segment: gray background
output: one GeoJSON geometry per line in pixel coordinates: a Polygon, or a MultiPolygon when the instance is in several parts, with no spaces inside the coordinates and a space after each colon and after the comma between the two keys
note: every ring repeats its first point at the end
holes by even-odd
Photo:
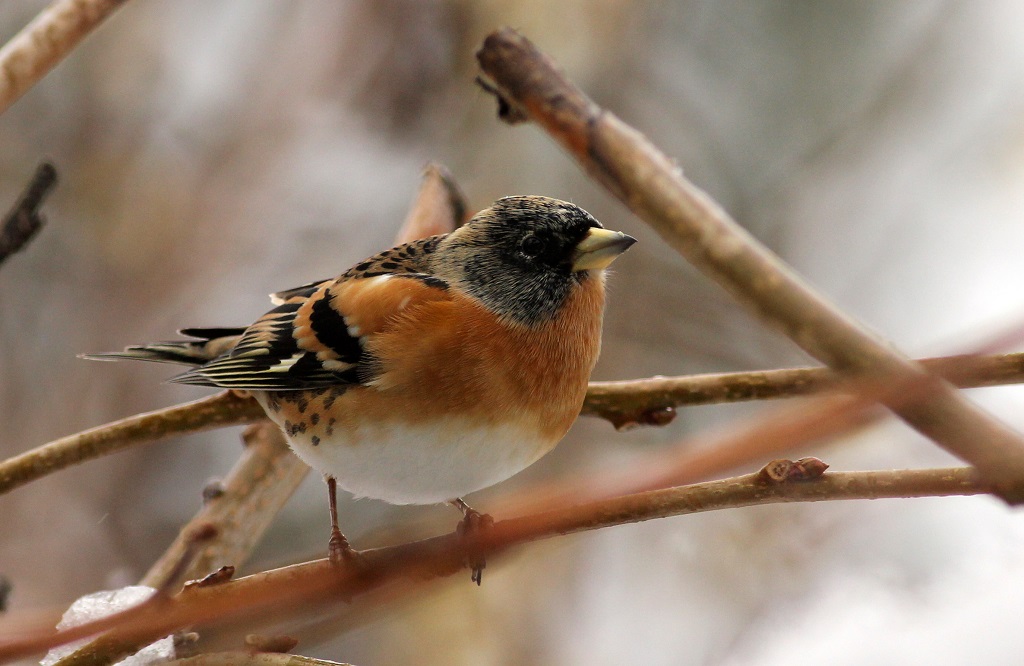
{"type": "MultiPolygon", "coordinates": [[[[742,313],[573,165],[537,128],[499,125],[490,99],[473,86],[475,49],[489,29],[516,26],[552,55],[590,95],[652,138],[740,221],[848,311],[917,356],[961,352],[1021,322],[1024,231],[1024,5],[1006,0],[975,2],[661,2],[520,0],[512,2],[271,2],[257,0],[130,2],[0,120],[0,202],[10,202],[42,156],[54,159],[63,177],[42,236],[0,269],[0,455],[6,457],[70,432],[204,395],[200,389],[163,384],[166,366],[85,363],[74,355],[169,337],[179,326],[246,324],[267,309],[266,293],[335,274],[390,243],[429,159],[449,165],[476,209],[503,195],[529,193],[569,199],[642,241],[614,266],[599,379],[764,368],[808,362],[793,346],[742,313]]],[[[481,590],[459,577],[322,645],[301,644],[298,652],[362,664],[419,663],[1014,664],[1024,648],[1024,525],[1020,516],[987,497],[761,507],[665,520],[534,544],[493,562],[481,590]]],[[[13,609],[57,608],[83,593],[136,581],[194,511],[207,478],[225,473],[240,450],[236,430],[141,447],[55,475],[0,498],[0,571],[14,581],[13,609]]],[[[486,510],[489,497],[528,483],[625,465],[631,458],[762,406],[689,409],[669,428],[617,434],[606,423],[584,419],[556,451],[514,480],[469,499],[486,510]]],[[[312,474],[254,556],[249,570],[323,555],[326,534],[325,492],[312,474]]],[[[951,464],[948,455],[891,422],[851,436],[822,455],[838,470],[951,464]]],[[[341,508],[346,531],[358,546],[449,530],[457,517],[448,507],[400,507],[345,499],[341,508]]],[[[0,4],[0,37],[8,39],[46,3],[18,0],[0,4]]],[[[1020,427],[1019,390],[996,389],[969,394],[1020,427]]]]}

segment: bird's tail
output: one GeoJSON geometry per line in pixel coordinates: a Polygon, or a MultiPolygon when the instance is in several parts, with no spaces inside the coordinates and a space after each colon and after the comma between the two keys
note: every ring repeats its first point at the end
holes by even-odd
{"type": "Polygon", "coordinates": [[[230,350],[244,332],[244,328],[192,328],[179,331],[180,334],[193,338],[195,340],[162,342],[129,346],[121,352],[108,352],[79,355],[83,359],[108,361],[127,359],[169,363],[192,366],[202,365],[230,350]]]}

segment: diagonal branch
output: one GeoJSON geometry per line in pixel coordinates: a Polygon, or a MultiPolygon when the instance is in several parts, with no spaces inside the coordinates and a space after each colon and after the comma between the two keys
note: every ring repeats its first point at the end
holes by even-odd
{"type": "Polygon", "coordinates": [[[0,113],[2,113],[69,54],[71,50],[108,16],[127,0],[57,0],[44,10],[29,24],[0,49],[0,113]]]}
{"type": "Polygon", "coordinates": [[[525,117],[538,123],[580,163],[583,168],[653,228],[695,266],[728,290],[740,303],[791,338],[800,347],[836,371],[851,377],[868,377],[905,386],[921,398],[910,404],[886,405],[903,420],[954,454],[976,466],[997,487],[999,496],[1011,503],[1024,502],[1024,439],[958,394],[951,386],[927,374],[918,364],[904,357],[839,310],[796,275],[794,271],[744,230],[709,196],[684,178],[679,167],[634,129],[594,103],[561,72],[555,63],[518,32],[506,28],[489,35],[477,55],[481,68],[492,81],[509,118],[525,117]]]}
{"type": "Polygon", "coordinates": [[[139,584],[155,587],[179,584],[185,579],[201,578],[223,566],[239,567],[244,564],[252,550],[280,509],[291,496],[309,472],[309,467],[291,452],[279,428],[268,421],[262,421],[244,431],[245,451],[225,479],[207,487],[203,493],[204,507],[181,529],[177,539],[141,580],[139,584]],[[208,539],[178,580],[172,580],[168,577],[187,550],[188,536],[204,526],[212,526],[216,533],[208,539]]]}
{"type": "Polygon", "coordinates": [[[24,657],[60,644],[110,630],[109,639],[139,643],[151,641],[186,627],[245,618],[266,623],[286,612],[290,618],[315,609],[314,603],[343,600],[404,580],[412,590],[417,581],[460,572],[469,553],[486,555],[489,559],[510,548],[546,538],[660,518],[732,508],[775,503],[859,499],[900,498],[984,494],[992,487],[979,479],[976,471],[970,468],[833,473],[816,476],[822,466],[812,466],[808,475],[784,473],[780,481],[776,469],[796,471],[803,465],[777,461],[757,473],[705,483],[628,495],[540,512],[497,522],[492,528],[468,538],[455,533],[391,547],[362,551],[361,567],[341,567],[319,560],[257,574],[217,586],[188,588],[171,599],[150,603],[94,622],[54,633],[43,624],[0,639],[0,662],[24,657]]]}
{"type": "Polygon", "coordinates": [[[396,236],[396,243],[400,244],[434,235],[446,234],[454,230],[467,221],[470,216],[465,197],[453,176],[447,168],[440,164],[431,162],[425,166],[422,181],[418,192],[403,224],[396,236]]]}

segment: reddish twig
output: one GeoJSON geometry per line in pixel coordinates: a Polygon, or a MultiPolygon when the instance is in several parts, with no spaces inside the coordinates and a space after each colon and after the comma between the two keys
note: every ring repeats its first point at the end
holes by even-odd
{"type": "Polygon", "coordinates": [[[403,579],[413,582],[460,572],[469,553],[482,553],[490,559],[512,547],[546,538],[647,520],[738,507],[786,502],[982,494],[992,490],[971,468],[806,474],[803,480],[765,478],[771,474],[764,471],[723,480],[611,498],[575,506],[569,506],[496,522],[491,529],[466,537],[455,532],[426,540],[362,552],[359,567],[340,566],[321,560],[261,573],[219,585],[191,588],[166,601],[149,603],[91,623],[56,632],[41,626],[24,628],[17,635],[0,630],[0,662],[21,658],[70,641],[109,631],[104,640],[146,643],[186,627],[258,616],[263,623],[285,614],[291,619],[319,603],[349,599],[403,579]]]}
{"type": "MultiPolygon", "coordinates": [[[[793,368],[784,369],[599,382],[590,382],[582,414],[604,418],[620,429],[638,425],[662,425],[672,417],[677,407],[776,399],[808,395],[836,389],[842,390],[842,378],[829,368],[793,368]]],[[[989,356],[963,355],[922,359],[917,361],[930,371],[963,388],[1012,384],[1024,381],[1024,352],[989,356]]]]}

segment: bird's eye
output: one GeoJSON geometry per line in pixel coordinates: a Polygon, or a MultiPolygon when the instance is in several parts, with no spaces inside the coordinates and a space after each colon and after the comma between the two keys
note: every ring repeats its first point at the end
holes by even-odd
{"type": "Polygon", "coordinates": [[[535,257],[541,254],[545,248],[545,241],[534,235],[528,235],[521,241],[521,251],[526,255],[530,257],[535,257]]]}

